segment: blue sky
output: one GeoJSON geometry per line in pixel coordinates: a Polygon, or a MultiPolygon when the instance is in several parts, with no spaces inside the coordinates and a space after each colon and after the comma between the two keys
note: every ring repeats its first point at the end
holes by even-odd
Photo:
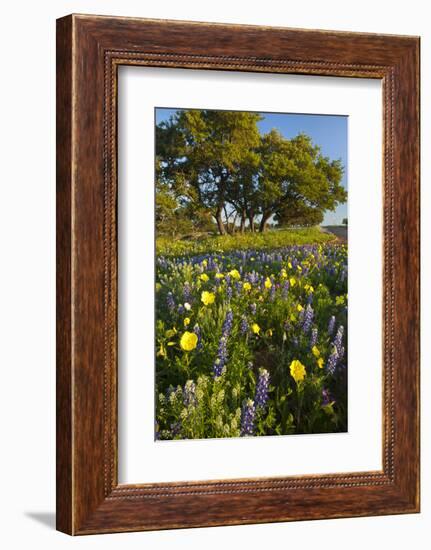
{"type": "MultiPolygon", "coordinates": [[[[260,113],[263,118],[258,124],[261,133],[266,133],[273,128],[277,128],[284,137],[291,138],[302,132],[310,136],[315,144],[321,146],[322,154],[334,160],[340,158],[345,169],[342,181],[342,185],[347,189],[347,134],[348,116],[334,115],[304,114],[276,113],[260,113]]],[[[343,218],[347,218],[347,203],[339,206],[334,212],[326,212],[322,225],[336,225],[341,224],[343,218]]],[[[179,109],[156,108],[156,124],[168,119],[179,109]]]]}

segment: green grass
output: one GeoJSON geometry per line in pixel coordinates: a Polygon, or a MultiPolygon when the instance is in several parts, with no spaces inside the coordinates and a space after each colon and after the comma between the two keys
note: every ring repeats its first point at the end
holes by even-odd
{"type": "Polygon", "coordinates": [[[334,240],[334,236],[323,232],[317,227],[310,228],[271,230],[264,233],[249,233],[232,235],[206,237],[198,239],[174,240],[172,238],[160,237],[156,239],[156,255],[173,256],[207,253],[218,253],[241,249],[256,249],[279,248],[290,245],[311,244],[330,242],[334,240]]]}

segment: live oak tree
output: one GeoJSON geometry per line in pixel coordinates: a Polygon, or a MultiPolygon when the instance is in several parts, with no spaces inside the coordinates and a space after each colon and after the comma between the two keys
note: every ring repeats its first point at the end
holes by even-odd
{"type": "Polygon", "coordinates": [[[292,225],[292,221],[301,217],[318,219],[327,210],[334,210],[338,204],[346,201],[347,194],[341,183],[343,168],[340,160],[333,161],[322,155],[318,146],[314,146],[310,138],[303,133],[289,140],[283,137],[278,131],[273,129],[262,137],[260,149],[261,160],[258,179],[259,192],[258,196],[259,212],[261,216],[260,231],[264,231],[268,221],[273,215],[284,225],[292,225]]]}
{"type": "MultiPolygon", "coordinates": [[[[229,204],[228,195],[232,195],[232,191],[244,177],[250,165],[251,152],[259,145],[260,137],[257,125],[260,115],[254,113],[205,110],[186,110],[181,112],[168,122],[159,125],[157,139],[160,134],[165,134],[157,145],[157,154],[161,159],[162,175],[185,201],[197,203],[197,207],[202,207],[211,212],[221,235],[227,231],[223,222],[224,211],[228,205],[235,207],[233,203],[229,204]]],[[[243,205],[247,199],[238,191],[236,204],[243,205]]]]}
{"type": "Polygon", "coordinates": [[[264,231],[271,219],[282,225],[309,225],[322,222],[324,211],[334,209],[340,203],[345,202],[347,195],[341,184],[343,169],[341,162],[324,157],[308,136],[301,134],[291,139],[284,138],[276,129],[261,136],[257,124],[262,117],[257,113],[202,110],[182,110],[169,120],[158,125],[156,129],[156,167],[157,191],[160,195],[160,200],[156,200],[156,219],[158,214],[162,227],[162,214],[167,217],[170,209],[177,219],[185,214],[188,223],[192,225],[213,216],[220,234],[237,230],[244,232],[247,220],[250,230],[254,231],[256,219],[259,221],[259,230],[264,231]]]}

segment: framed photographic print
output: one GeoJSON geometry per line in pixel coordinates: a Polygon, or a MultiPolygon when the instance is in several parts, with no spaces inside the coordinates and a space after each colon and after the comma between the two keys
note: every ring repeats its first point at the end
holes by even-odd
{"type": "Polygon", "coordinates": [[[57,21],[57,529],[70,534],[81,534],[419,512],[419,39],[414,37],[75,15],[57,21]]]}

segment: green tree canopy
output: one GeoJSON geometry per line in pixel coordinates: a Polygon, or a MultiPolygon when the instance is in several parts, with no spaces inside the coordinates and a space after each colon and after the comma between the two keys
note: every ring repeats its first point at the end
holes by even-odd
{"type": "Polygon", "coordinates": [[[337,205],[346,201],[347,194],[341,183],[343,168],[340,160],[332,160],[322,155],[319,147],[313,144],[311,138],[303,134],[287,140],[277,129],[261,136],[257,125],[261,117],[258,113],[208,110],[183,110],[156,127],[156,167],[157,191],[160,195],[160,200],[156,200],[156,206],[160,210],[158,220],[161,225],[169,210],[177,213],[186,212],[190,219],[204,220],[207,226],[210,215],[214,219],[221,234],[238,227],[243,232],[247,221],[252,231],[258,219],[260,231],[264,231],[270,218],[283,225],[320,223],[326,210],[334,210],[337,205]],[[232,215],[234,221],[229,224],[232,215]]]}

